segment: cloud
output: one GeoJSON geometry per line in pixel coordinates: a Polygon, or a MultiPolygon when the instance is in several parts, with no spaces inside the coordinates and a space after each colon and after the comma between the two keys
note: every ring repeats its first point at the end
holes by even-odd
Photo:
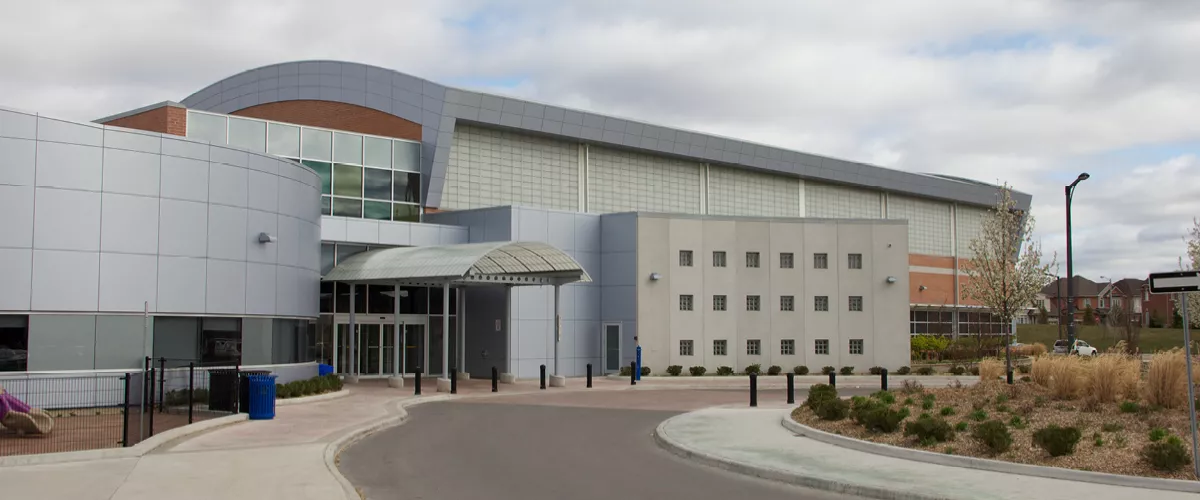
{"type": "Polygon", "coordinates": [[[1005,181],[1032,195],[1044,250],[1064,254],[1063,186],[1083,170],[1094,174],[1077,192],[1074,215],[1076,271],[1091,276],[1139,276],[1172,263],[1184,246],[1168,236],[1200,214],[1195,195],[1200,124],[1188,110],[1200,108],[1200,66],[1179,63],[1200,57],[1200,2],[1109,0],[866,0],[849,9],[839,2],[677,0],[584,2],[550,0],[431,2],[352,1],[340,3],[294,0],[266,4],[220,0],[197,3],[184,0],[88,2],[76,1],[14,3],[0,20],[1,104],[79,119],[92,119],[162,100],[177,100],[215,81],[245,69],[286,60],[332,58],[378,65],[430,78],[545,101],[908,170],[959,175],[990,182],[1005,181]]]}

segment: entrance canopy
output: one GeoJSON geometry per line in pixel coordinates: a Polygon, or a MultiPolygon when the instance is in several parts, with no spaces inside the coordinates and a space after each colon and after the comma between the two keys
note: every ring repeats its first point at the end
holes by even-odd
{"type": "Polygon", "coordinates": [[[560,285],[575,282],[591,282],[590,277],[578,262],[561,250],[545,243],[529,242],[493,242],[467,244],[377,249],[357,254],[340,263],[323,277],[323,281],[395,285],[427,286],[512,285],[516,286],[537,285],[560,285]]]}

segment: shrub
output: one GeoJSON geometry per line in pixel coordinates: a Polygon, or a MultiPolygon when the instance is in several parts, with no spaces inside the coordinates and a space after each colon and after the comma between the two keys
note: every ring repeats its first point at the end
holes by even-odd
{"type": "Polygon", "coordinates": [[[939,354],[946,350],[950,344],[950,339],[946,337],[938,335],[917,335],[910,339],[911,359],[921,359],[925,353],[929,352],[939,354]]]}
{"type": "Polygon", "coordinates": [[[922,409],[925,410],[931,410],[934,406],[934,401],[930,399],[925,399],[922,403],[922,409]]]}
{"type": "Polygon", "coordinates": [[[720,366],[715,373],[719,376],[726,376],[733,375],[734,372],[732,368],[728,366],[720,366]]]}
{"type": "Polygon", "coordinates": [[[908,379],[904,380],[901,386],[901,392],[908,394],[920,393],[924,392],[924,387],[919,381],[908,379]]]}
{"type": "Polygon", "coordinates": [[[652,372],[650,367],[646,366],[642,366],[640,372],[642,377],[643,376],[649,376],[652,372]]]}
{"type": "Polygon", "coordinates": [[[1187,381],[1185,352],[1180,348],[1175,348],[1170,350],[1157,353],[1152,356],[1146,378],[1146,399],[1148,403],[1170,409],[1185,405],[1187,400],[1187,381]]]}
{"type": "Polygon", "coordinates": [[[1102,426],[1102,430],[1105,432],[1118,432],[1124,430],[1124,426],[1119,423],[1104,423],[1102,426]]]}
{"type": "Polygon", "coordinates": [[[680,365],[672,365],[668,367],[667,372],[672,376],[678,376],[682,373],[683,367],[680,365]]]}
{"type": "Polygon", "coordinates": [[[1134,401],[1125,401],[1120,404],[1119,408],[1122,413],[1138,413],[1141,409],[1140,405],[1134,401]]]}
{"type": "Polygon", "coordinates": [[[843,366],[839,371],[841,375],[853,375],[854,373],[854,367],[848,366],[843,366]]]}
{"type": "Polygon", "coordinates": [[[964,421],[959,421],[955,426],[955,430],[959,432],[964,432],[969,429],[969,425],[968,423],[964,421]]]}
{"type": "Polygon", "coordinates": [[[878,366],[870,367],[868,373],[872,375],[881,375],[883,370],[883,368],[878,366]]]}
{"type": "Polygon", "coordinates": [[[831,366],[826,366],[822,368],[821,372],[823,375],[827,375],[836,372],[836,368],[831,366]]]}
{"type": "Polygon", "coordinates": [[[835,398],[821,400],[813,405],[812,409],[815,415],[822,420],[835,421],[845,419],[849,412],[849,403],[842,399],[834,397],[835,398]]]}
{"type": "Polygon", "coordinates": [[[988,358],[981,361],[978,366],[980,381],[995,380],[1006,376],[1006,372],[1005,364],[1001,360],[994,358],[988,358]]]}
{"type": "Polygon", "coordinates": [[[1027,364],[1021,364],[1017,365],[1017,371],[1022,374],[1029,374],[1031,371],[1031,365],[1027,364]]]}
{"type": "Polygon", "coordinates": [[[756,375],[761,373],[761,365],[756,363],[757,364],[752,364],[748,366],[744,369],[744,373],[749,374],[754,374],[756,375]]]}
{"type": "Polygon", "coordinates": [[[1028,355],[1033,357],[1044,355],[1048,352],[1047,346],[1043,343],[1038,342],[1030,345],[1028,355]]]}
{"type": "Polygon", "coordinates": [[[987,419],[987,413],[983,410],[975,410],[967,417],[972,420],[979,421],[983,421],[987,419]]]}
{"type": "Polygon", "coordinates": [[[773,365],[768,368],[767,374],[772,376],[776,376],[780,374],[782,372],[782,368],[777,365],[773,365]]]}
{"type": "Polygon", "coordinates": [[[1015,429],[1025,429],[1027,426],[1027,420],[1023,420],[1020,416],[1013,416],[1009,421],[1009,426],[1015,429]]]}
{"type": "Polygon", "coordinates": [[[1037,446],[1047,451],[1051,457],[1057,457],[1073,453],[1076,445],[1083,435],[1077,427],[1061,427],[1053,424],[1033,432],[1033,443],[1037,446]]]}
{"type": "Polygon", "coordinates": [[[909,366],[902,366],[896,370],[896,374],[901,375],[906,375],[910,374],[912,370],[909,366]]]}
{"type": "Polygon", "coordinates": [[[619,371],[619,375],[624,377],[628,377],[631,376],[632,372],[632,368],[627,366],[622,366],[619,371]]]}
{"type": "Polygon", "coordinates": [[[856,398],[851,413],[857,423],[870,431],[890,433],[898,430],[902,421],[910,414],[908,409],[895,410],[877,400],[870,398],[856,398]]]}
{"type": "Polygon", "coordinates": [[[935,442],[945,442],[953,439],[954,435],[954,430],[943,418],[923,417],[914,421],[906,422],[904,430],[905,436],[916,436],[919,441],[933,440],[935,442]]]}
{"type": "Polygon", "coordinates": [[[1178,436],[1170,436],[1164,441],[1150,443],[1143,448],[1141,455],[1143,459],[1156,469],[1168,472],[1173,472],[1191,463],[1190,451],[1178,436]]]}
{"type": "Polygon", "coordinates": [[[802,365],[793,367],[793,372],[797,375],[805,375],[809,374],[809,367],[802,365]]]}
{"type": "Polygon", "coordinates": [[[1156,427],[1149,431],[1148,438],[1151,442],[1156,442],[1160,441],[1168,435],[1168,433],[1165,429],[1156,427]]]}
{"type": "Polygon", "coordinates": [[[949,372],[953,375],[960,376],[965,374],[966,370],[963,366],[959,365],[955,365],[950,368],[949,372]]]}
{"type": "Polygon", "coordinates": [[[914,401],[910,396],[903,401],[903,405],[906,406],[910,406],[914,404],[914,401]]]}
{"type": "Polygon", "coordinates": [[[1010,399],[1008,394],[1003,393],[999,393],[995,398],[995,402],[999,404],[1000,403],[1004,403],[1008,401],[1010,399]]]}
{"type": "Polygon", "coordinates": [[[1006,405],[1002,404],[996,406],[996,411],[1003,413],[1007,413],[1011,412],[1011,408],[1006,405]]]}
{"type": "Polygon", "coordinates": [[[871,397],[873,397],[888,405],[895,403],[895,396],[890,392],[881,390],[871,394],[871,397]]]}
{"type": "Polygon", "coordinates": [[[945,407],[944,407],[940,410],[940,414],[943,416],[950,416],[955,414],[956,412],[954,408],[949,406],[945,407]]]}
{"type": "Polygon", "coordinates": [[[1140,360],[1132,356],[1115,353],[1105,353],[1092,360],[1086,375],[1086,391],[1090,400],[1102,403],[1108,403],[1116,401],[1123,397],[1136,396],[1140,377],[1140,360]]]}
{"type": "Polygon", "coordinates": [[[923,366],[917,369],[917,373],[920,375],[933,375],[935,372],[934,368],[930,366],[923,366]]]}
{"type": "Polygon", "coordinates": [[[972,437],[982,444],[993,454],[999,454],[1005,452],[1011,447],[1012,441],[1012,437],[1004,423],[998,420],[992,420],[976,425],[972,432],[972,437]]]}
{"type": "Polygon", "coordinates": [[[833,399],[839,399],[837,391],[835,387],[827,384],[815,384],[810,388],[804,405],[810,408],[814,408],[816,404],[822,401],[833,399]]]}
{"type": "Polygon", "coordinates": [[[706,367],[702,366],[694,366],[689,368],[689,373],[693,376],[702,376],[707,372],[706,367]]]}

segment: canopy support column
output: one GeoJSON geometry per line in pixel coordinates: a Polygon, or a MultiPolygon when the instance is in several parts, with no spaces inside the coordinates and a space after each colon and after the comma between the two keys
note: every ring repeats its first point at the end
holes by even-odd
{"type": "Polygon", "coordinates": [[[404,387],[403,376],[404,371],[401,365],[402,355],[404,347],[404,337],[400,320],[400,294],[401,288],[398,282],[394,287],[393,294],[394,307],[393,312],[393,372],[392,376],[389,380],[389,386],[396,388],[404,387]]]}
{"type": "Polygon", "coordinates": [[[350,285],[349,305],[349,321],[347,334],[349,338],[347,366],[347,375],[345,378],[346,382],[353,383],[358,383],[358,359],[356,351],[357,343],[356,312],[356,285],[352,282],[348,284],[350,285]]]}
{"type": "Polygon", "coordinates": [[[553,287],[554,291],[554,347],[553,374],[550,378],[550,385],[553,387],[565,387],[565,376],[562,375],[560,368],[560,347],[562,335],[562,323],[560,311],[560,300],[561,284],[556,282],[553,287]]]}
{"type": "Polygon", "coordinates": [[[450,281],[445,281],[442,286],[442,294],[443,294],[442,307],[442,377],[438,379],[437,384],[438,392],[449,392],[450,388],[449,372],[450,368],[450,328],[450,281]]]}

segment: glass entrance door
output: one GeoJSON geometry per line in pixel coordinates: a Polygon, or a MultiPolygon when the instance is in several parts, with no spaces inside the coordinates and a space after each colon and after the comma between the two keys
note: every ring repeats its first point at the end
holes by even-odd
{"type": "Polygon", "coordinates": [[[402,327],[404,332],[403,345],[403,354],[402,367],[405,373],[415,373],[416,367],[423,367],[423,371],[427,371],[425,368],[426,349],[425,351],[425,324],[403,324],[402,327]]]}
{"type": "Polygon", "coordinates": [[[376,376],[381,374],[382,365],[381,350],[380,325],[372,324],[358,325],[359,333],[358,340],[359,374],[365,376],[376,376]]]}
{"type": "Polygon", "coordinates": [[[389,376],[395,373],[395,338],[394,333],[395,329],[393,325],[382,325],[382,336],[381,340],[382,350],[381,354],[382,362],[382,373],[389,376]]]}

